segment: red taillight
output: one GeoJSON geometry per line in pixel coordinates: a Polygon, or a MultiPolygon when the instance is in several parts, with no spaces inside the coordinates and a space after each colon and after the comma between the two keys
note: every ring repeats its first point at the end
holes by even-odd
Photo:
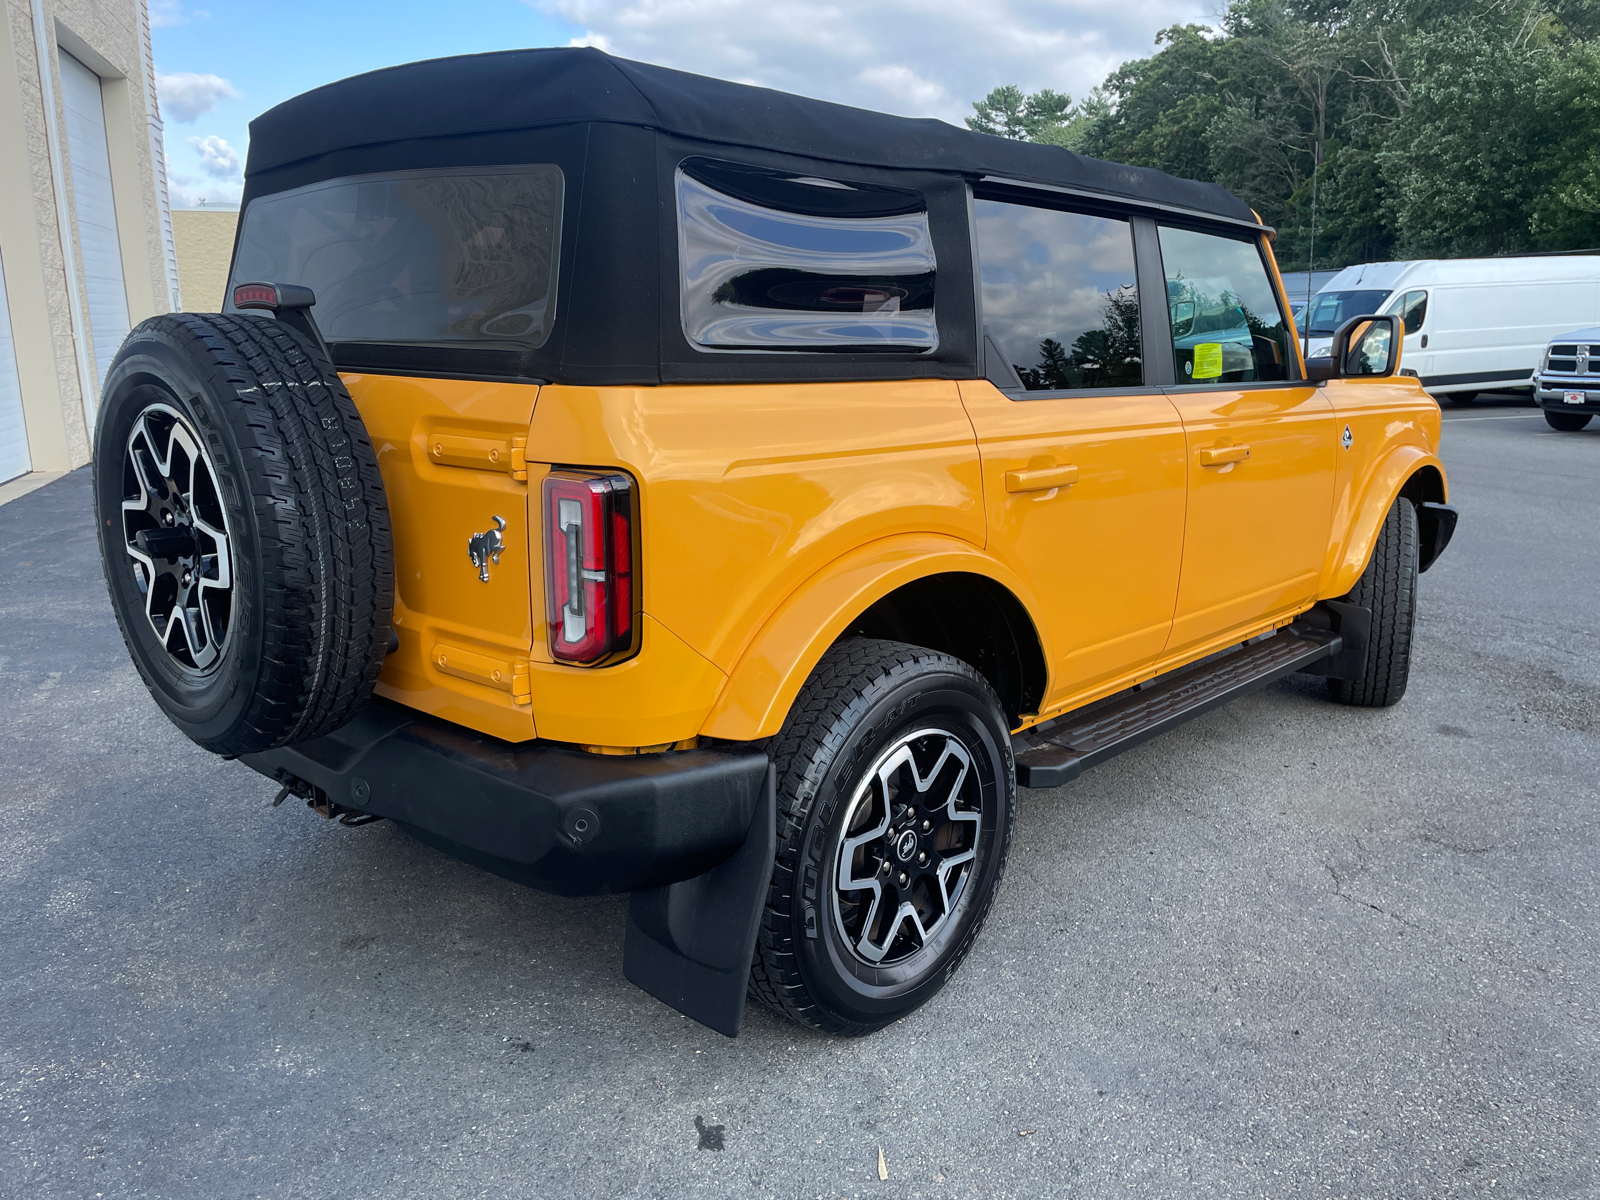
{"type": "Polygon", "coordinates": [[[557,661],[593,665],[631,650],[634,630],[633,544],[634,524],[632,480],[622,475],[593,475],[557,470],[546,476],[543,486],[547,620],[551,653],[557,661]]]}
{"type": "Polygon", "coordinates": [[[251,283],[236,286],[233,293],[234,306],[241,309],[260,308],[277,308],[279,303],[278,289],[273,285],[268,283],[251,283]]]}

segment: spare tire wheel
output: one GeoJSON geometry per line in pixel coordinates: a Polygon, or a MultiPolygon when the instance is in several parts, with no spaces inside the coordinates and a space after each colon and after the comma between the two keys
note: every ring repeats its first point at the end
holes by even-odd
{"type": "Polygon", "coordinates": [[[145,320],[128,336],[107,373],[97,425],[94,488],[102,562],[116,617],[134,663],[157,702],[179,729],[205,749],[230,757],[315,738],[342,726],[368,700],[390,643],[394,574],[390,519],[373,446],[347,389],[326,357],[294,328],[263,316],[173,314],[145,320]]]}

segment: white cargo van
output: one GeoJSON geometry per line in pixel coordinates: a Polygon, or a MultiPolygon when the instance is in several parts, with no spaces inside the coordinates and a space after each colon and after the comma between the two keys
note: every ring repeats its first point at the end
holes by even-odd
{"type": "Polygon", "coordinates": [[[1332,334],[1348,318],[1369,313],[1399,313],[1405,322],[1401,373],[1417,376],[1430,393],[1442,398],[1464,402],[1483,390],[1529,387],[1551,338],[1564,331],[1600,321],[1600,255],[1549,254],[1486,259],[1432,260],[1368,264],[1346,268],[1314,296],[1305,321],[1310,357],[1327,355],[1332,334]]]}

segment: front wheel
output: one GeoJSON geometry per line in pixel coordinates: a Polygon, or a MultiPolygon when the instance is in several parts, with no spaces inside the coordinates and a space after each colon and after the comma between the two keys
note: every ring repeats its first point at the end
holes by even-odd
{"type": "Polygon", "coordinates": [[[1409,499],[1397,498],[1386,516],[1368,565],[1345,600],[1371,610],[1371,624],[1361,675],[1354,680],[1328,679],[1331,697],[1344,704],[1360,707],[1387,707],[1402,699],[1408,682],[1419,570],[1419,531],[1415,507],[1409,499]]]}
{"type": "Polygon", "coordinates": [[[1543,414],[1548,425],[1554,430],[1568,432],[1575,432],[1584,429],[1590,422],[1592,414],[1555,412],[1545,409],[1543,414]]]}
{"type": "Polygon", "coordinates": [[[806,683],[772,749],[778,775],[778,841],[775,866],[752,969],[750,994],[765,1006],[802,1024],[839,1035],[865,1035],[907,1014],[935,995],[965,958],[990,907],[1004,868],[1017,792],[1008,726],[992,688],[970,665],[944,654],[890,641],[851,639],[830,649],[806,683]]]}

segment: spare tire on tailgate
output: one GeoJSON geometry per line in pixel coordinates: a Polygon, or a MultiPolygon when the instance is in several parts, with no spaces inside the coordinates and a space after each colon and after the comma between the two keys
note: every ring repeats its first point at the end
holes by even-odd
{"type": "Polygon", "coordinates": [[[135,664],[157,702],[180,729],[205,749],[231,757],[314,738],[340,727],[368,700],[389,646],[395,578],[390,518],[373,447],[352,399],[322,351],[289,325],[259,316],[174,314],[145,320],[128,336],[107,373],[97,425],[94,488],[102,561],[116,617],[135,664]]]}

